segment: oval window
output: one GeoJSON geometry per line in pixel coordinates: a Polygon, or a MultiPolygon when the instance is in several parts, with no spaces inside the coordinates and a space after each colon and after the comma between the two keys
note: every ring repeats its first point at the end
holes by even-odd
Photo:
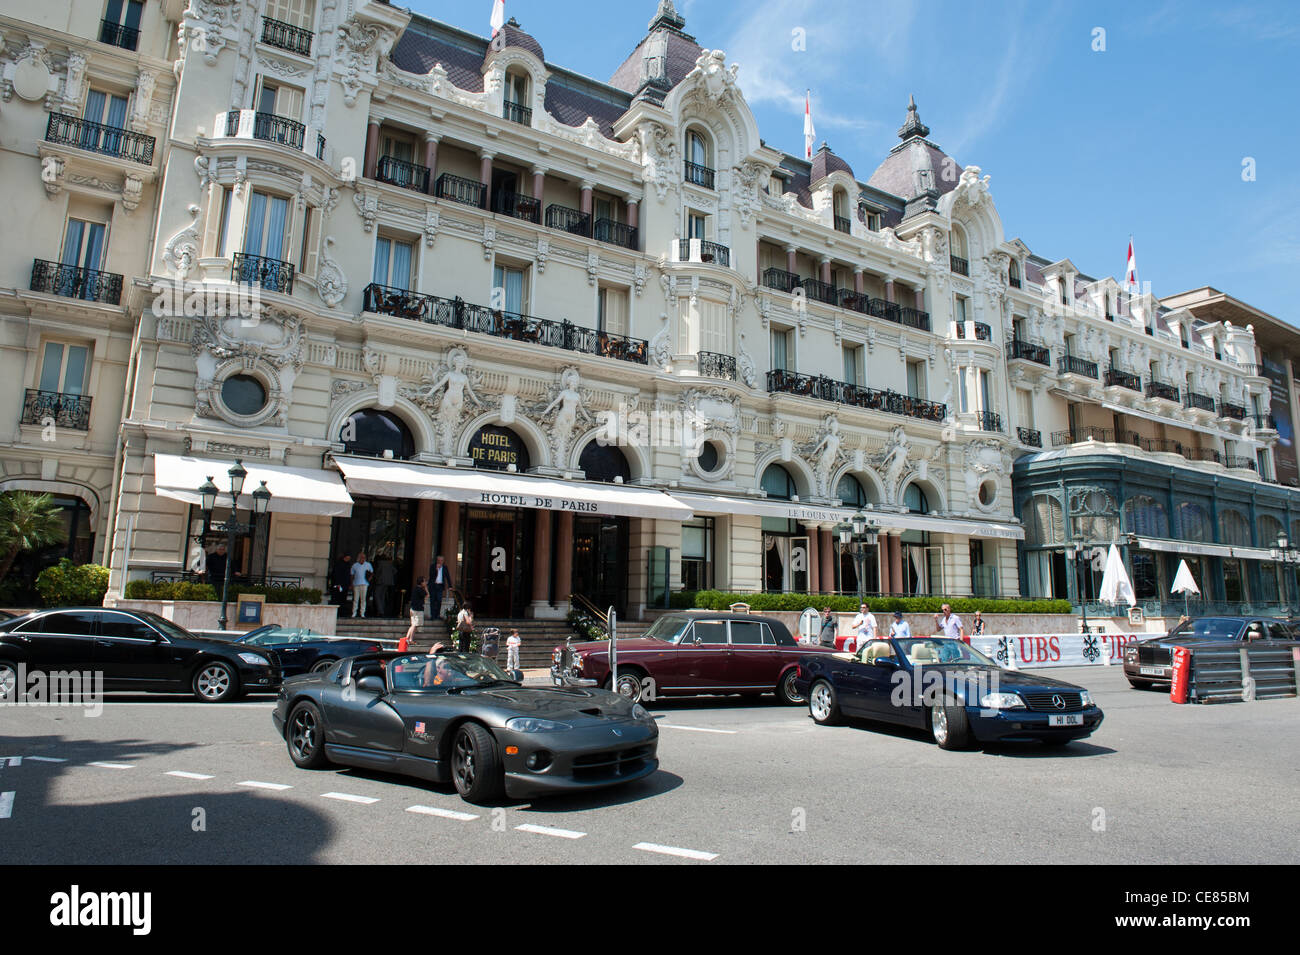
{"type": "Polygon", "coordinates": [[[250,375],[233,375],[222,383],[221,396],[222,402],[229,411],[237,415],[248,417],[255,415],[266,406],[266,389],[260,380],[250,375]]]}

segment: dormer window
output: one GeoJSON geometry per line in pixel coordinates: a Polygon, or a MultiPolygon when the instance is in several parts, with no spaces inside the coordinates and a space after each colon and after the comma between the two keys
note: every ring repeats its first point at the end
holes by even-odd
{"type": "Polygon", "coordinates": [[[833,193],[833,223],[836,230],[848,234],[851,230],[851,222],[848,211],[847,195],[843,189],[836,188],[833,193]]]}
{"type": "Polygon", "coordinates": [[[686,133],[685,150],[684,179],[688,182],[709,189],[714,189],[714,170],[712,166],[709,142],[703,133],[697,129],[691,129],[686,133]]]}
{"type": "Polygon", "coordinates": [[[1060,301],[1062,305],[1069,305],[1068,290],[1067,292],[1069,280],[1067,276],[1062,276],[1058,281],[1060,301]]]}
{"type": "Polygon", "coordinates": [[[1019,289],[1022,287],[1021,270],[1018,260],[1012,258],[1009,263],[1009,283],[1011,287],[1019,289]]]}
{"type": "Polygon", "coordinates": [[[532,110],[529,106],[529,76],[522,71],[513,69],[506,72],[503,108],[503,118],[522,125],[531,126],[532,110]]]}

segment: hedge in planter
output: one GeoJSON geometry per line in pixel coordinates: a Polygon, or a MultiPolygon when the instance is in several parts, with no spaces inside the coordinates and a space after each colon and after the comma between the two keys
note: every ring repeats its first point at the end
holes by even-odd
{"type": "MultiPolygon", "coordinates": [[[[127,599],[162,600],[216,601],[220,599],[220,593],[214,585],[192,581],[156,581],[134,580],[127,583],[124,594],[127,599]]],[[[319,589],[309,588],[232,584],[229,591],[229,600],[234,602],[240,594],[260,594],[266,596],[266,603],[293,604],[320,604],[322,595],[319,589]]]]}
{"type": "MultiPolygon", "coordinates": [[[[1073,612],[1069,600],[1042,600],[992,599],[976,597],[896,597],[867,597],[872,612],[938,613],[944,603],[948,603],[956,614],[968,614],[978,610],[983,613],[1044,614],[1069,614],[1073,612]]],[[[799,612],[809,607],[821,610],[828,606],[836,612],[857,612],[859,601],[856,595],[816,595],[789,593],[760,593],[748,594],[701,590],[696,596],[695,606],[702,609],[725,610],[733,603],[747,603],[753,611],[784,611],[799,612]]]]}
{"type": "Polygon", "coordinates": [[[62,558],[57,565],[43,569],[35,580],[36,589],[46,607],[85,606],[101,606],[108,586],[109,569],[101,565],[74,565],[68,558],[62,558]]]}

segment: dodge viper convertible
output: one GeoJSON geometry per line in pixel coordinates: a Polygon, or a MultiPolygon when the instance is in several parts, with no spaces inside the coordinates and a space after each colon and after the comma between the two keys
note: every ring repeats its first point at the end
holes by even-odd
{"type": "Polygon", "coordinates": [[[1062,745],[1088,736],[1100,726],[1104,716],[1085,689],[1050,677],[1002,668],[958,639],[931,638],[872,640],[858,653],[808,656],[800,660],[796,689],[808,699],[811,718],[820,725],[834,724],[844,715],[928,729],[939,747],[959,750],[974,740],[981,742],[1039,740],[1049,745],[1062,745]]]}
{"type": "Polygon", "coordinates": [[[343,659],[326,671],[292,677],[284,683],[272,717],[294,763],[301,768],[321,768],[331,763],[400,773],[439,783],[451,782],[463,798],[474,803],[491,802],[503,794],[516,798],[586,790],[638,780],[657,771],[658,728],[646,709],[606,690],[577,688],[524,687],[485,657],[464,653],[408,654],[383,652],[343,659]]]}

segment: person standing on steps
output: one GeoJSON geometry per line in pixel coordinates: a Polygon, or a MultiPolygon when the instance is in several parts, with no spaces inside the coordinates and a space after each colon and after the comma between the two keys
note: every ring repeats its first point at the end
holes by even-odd
{"type": "Polygon", "coordinates": [[[431,617],[440,617],[444,590],[446,586],[450,584],[449,573],[442,555],[438,555],[430,569],[428,577],[428,588],[431,600],[429,611],[431,617]]]}
{"type": "Polygon", "coordinates": [[[410,644],[415,638],[423,622],[425,602],[428,596],[428,592],[425,582],[426,578],[420,576],[414,585],[409,603],[410,619],[410,626],[398,649],[402,651],[408,650],[410,644]]]}
{"type": "Polygon", "coordinates": [[[457,647],[460,652],[468,652],[474,628],[474,622],[473,611],[469,604],[465,604],[457,615],[456,625],[457,637],[457,647]]]}
{"type": "Polygon", "coordinates": [[[360,618],[366,618],[367,596],[370,580],[373,573],[373,566],[367,561],[365,553],[359,553],[356,560],[351,567],[351,571],[353,595],[353,608],[352,617],[356,618],[360,608],[360,618]]]}

